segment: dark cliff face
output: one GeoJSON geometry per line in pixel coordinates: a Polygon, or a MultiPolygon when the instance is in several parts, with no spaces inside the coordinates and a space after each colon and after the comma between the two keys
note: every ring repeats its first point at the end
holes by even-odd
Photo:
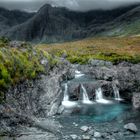
{"type": "Polygon", "coordinates": [[[126,22],[131,18],[132,22],[134,18],[137,19],[140,15],[140,10],[139,5],[135,5],[126,7],[119,8],[111,10],[96,10],[85,12],[83,12],[71,11],[65,8],[55,7],[51,7],[50,5],[46,4],[31,18],[25,22],[19,25],[17,25],[10,29],[4,32],[4,34],[12,39],[31,41],[35,41],[40,42],[38,41],[51,42],[66,41],[88,37],[99,34],[112,28],[114,24],[122,22],[126,22]],[[137,11],[135,10],[133,9],[137,9],[137,11]]]}

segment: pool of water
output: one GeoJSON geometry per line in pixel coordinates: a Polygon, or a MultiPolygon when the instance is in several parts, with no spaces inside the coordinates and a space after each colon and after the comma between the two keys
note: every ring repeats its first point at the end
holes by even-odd
{"type": "MultiPolygon", "coordinates": [[[[67,125],[68,121],[71,122],[75,122],[78,124],[102,123],[116,121],[129,120],[135,118],[139,118],[140,114],[133,110],[131,103],[127,103],[123,100],[119,100],[117,101],[113,98],[105,99],[104,97],[98,101],[102,101],[100,102],[97,101],[99,100],[92,101],[88,104],[89,103],[84,103],[84,98],[81,102],[80,100],[73,102],[74,101],[64,100],[63,99],[62,106],[64,102],[64,106],[65,108],[63,114],[60,116],[58,116],[59,121],[66,125],[67,125]]],[[[76,75],[75,78],[68,82],[76,83],[75,82],[81,83],[86,82],[98,82],[89,75],[81,73],[83,72],[76,71],[76,75]]],[[[65,93],[68,96],[67,90],[65,86],[64,95],[65,97],[65,93]]],[[[91,100],[87,100],[85,101],[89,101],[91,100]]],[[[86,90],[85,92],[82,93],[86,93],[86,90]]]]}
{"type": "Polygon", "coordinates": [[[91,104],[88,105],[87,103],[86,105],[81,103],[80,103],[73,107],[69,108],[65,108],[64,114],[61,117],[64,119],[70,119],[77,118],[82,121],[82,120],[85,121],[95,122],[99,123],[111,121],[117,119],[121,119],[121,116],[125,113],[131,110],[132,106],[129,104],[124,103],[116,102],[115,101],[110,104],[101,104],[97,103],[91,104]]]}

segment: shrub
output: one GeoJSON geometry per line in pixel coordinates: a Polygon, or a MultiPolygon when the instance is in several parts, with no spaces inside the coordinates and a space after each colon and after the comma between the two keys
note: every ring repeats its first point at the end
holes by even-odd
{"type": "Polygon", "coordinates": [[[56,60],[52,59],[52,57],[47,53],[43,51],[36,48],[31,47],[31,45],[27,46],[27,43],[26,46],[25,46],[18,48],[9,48],[7,45],[6,47],[4,46],[0,48],[0,100],[3,99],[4,95],[3,95],[8,88],[9,86],[14,85],[20,82],[20,81],[24,81],[26,79],[31,79],[35,78],[38,74],[43,73],[45,73],[45,69],[41,62],[42,59],[46,59],[52,62],[49,63],[52,63],[52,67],[57,63],[56,60]]]}

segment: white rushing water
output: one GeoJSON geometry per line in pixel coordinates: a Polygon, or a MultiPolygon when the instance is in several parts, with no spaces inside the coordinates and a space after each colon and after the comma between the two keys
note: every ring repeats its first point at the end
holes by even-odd
{"type": "Polygon", "coordinates": [[[81,85],[83,97],[83,103],[88,104],[92,104],[93,102],[89,100],[89,98],[86,90],[84,86],[83,85],[82,83],[81,85]]]}
{"type": "Polygon", "coordinates": [[[68,88],[68,84],[66,82],[65,85],[64,96],[63,101],[69,101],[68,88]]]}
{"type": "Polygon", "coordinates": [[[76,70],[75,73],[75,78],[78,78],[83,76],[85,75],[80,72],[81,71],[76,70]]]}
{"type": "Polygon", "coordinates": [[[122,100],[120,96],[119,89],[116,85],[116,84],[113,83],[112,85],[114,93],[114,96],[115,100],[121,101],[122,100]]]}
{"type": "Polygon", "coordinates": [[[68,84],[66,83],[63,85],[65,86],[64,95],[62,103],[63,106],[68,107],[72,107],[76,105],[78,103],[74,102],[73,102],[69,100],[68,89],[68,84]]]}
{"type": "Polygon", "coordinates": [[[107,104],[112,102],[103,98],[103,93],[101,88],[98,88],[98,90],[97,88],[95,92],[96,96],[96,102],[101,103],[107,104]]]}

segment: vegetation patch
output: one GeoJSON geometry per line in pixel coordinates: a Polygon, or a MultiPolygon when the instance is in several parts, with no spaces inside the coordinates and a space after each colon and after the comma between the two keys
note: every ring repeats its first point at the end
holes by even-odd
{"type": "Polygon", "coordinates": [[[45,59],[49,61],[51,69],[56,63],[54,58],[54,61],[51,56],[46,52],[45,52],[42,50],[32,47],[30,44],[26,43],[22,43],[21,47],[10,47],[9,44],[9,40],[5,38],[0,38],[0,101],[2,101],[5,95],[5,91],[12,85],[13,86],[20,82],[25,80],[28,79],[33,79],[40,73],[45,73],[45,67],[41,64],[41,60],[45,59]]]}
{"type": "Polygon", "coordinates": [[[110,61],[114,63],[118,63],[122,61],[125,61],[135,63],[139,63],[140,61],[140,38],[139,36],[135,37],[106,37],[100,38],[102,37],[90,38],[78,41],[62,43],[58,44],[41,44],[37,45],[37,48],[39,48],[48,52],[53,55],[60,56],[62,56],[64,53],[67,54],[67,59],[72,63],[86,64],[91,59],[96,59],[110,61]]]}

